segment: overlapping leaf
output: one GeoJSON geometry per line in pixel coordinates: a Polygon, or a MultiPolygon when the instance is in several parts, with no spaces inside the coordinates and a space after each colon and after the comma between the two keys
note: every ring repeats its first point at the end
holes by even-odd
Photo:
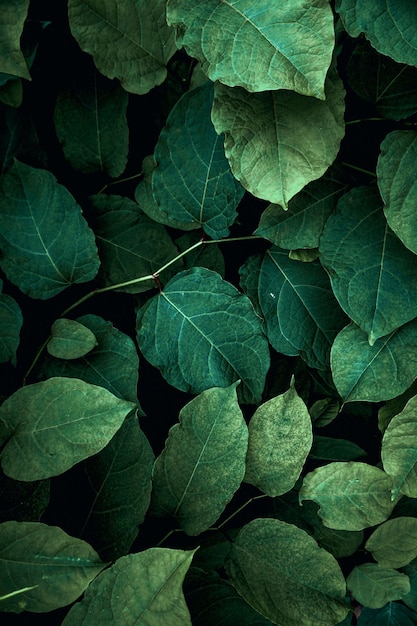
{"type": "Polygon", "coordinates": [[[137,336],[139,347],[146,359],[160,370],[170,384],[181,390],[196,393],[212,387],[226,387],[238,380],[242,381],[241,397],[246,402],[258,402],[262,393],[269,364],[269,354],[268,343],[262,332],[261,323],[248,298],[214,272],[202,267],[197,267],[177,274],[165,287],[161,293],[150,300],[137,312],[137,336]]]}
{"type": "Polygon", "coordinates": [[[256,9],[251,0],[222,2],[215,0],[205,0],[197,4],[191,0],[169,0],[167,4],[167,19],[169,24],[177,27],[177,45],[199,60],[203,69],[213,81],[217,80],[229,86],[240,86],[252,92],[270,90],[285,89],[324,99],[324,81],[331,61],[334,42],[334,36],[332,12],[327,2],[320,0],[306,6],[302,0],[294,0],[290,3],[272,4],[266,0],[257,0],[256,9]]]}
{"type": "Polygon", "coordinates": [[[95,64],[99,71],[110,79],[118,78],[127,91],[138,94],[144,94],[163,82],[166,76],[166,64],[176,50],[173,30],[167,26],[165,15],[165,0],[155,0],[150,4],[144,0],[125,0],[122,5],[114,0],[69,0],[68,7],[69,22],[72,34],[84,51],[92,55],[95,64]]]}
{"type": "Polygon", "coordinates": [[[48,170],[36,169],[17,161],[1,179],[0,196],[0,214],[2,225],[0,236],[0,247],[2,254],[0,265],[9,280],[18,286],[21,291],[34,298],[45,299],[54,296],[73,283],[82,283],[93,279],[98,272],[99,262],[93,233],[82,214],[81,209],[65,187],[57,183],[55,178],[48,170]]]}
{"type": "Polygon", "coordinates": [[[361,605],[374,609],[381,608],[389,602],[401,599],[410,592],[410,582],[408,576],[395,570],[395,569],[381,566],[375,563],[365,563],[353,568],[347,579],[347,585],[352,594],[361,605]]]}
{"type": "Polygon", "coordinates": [[[191,535],[196,535],[206,530],[216,521],[242,482],[245,472],[245,460],[248,442],[248,431],[236,398],[236,384],[226,388],[212,388],[203,392],[184,407],[180,414],[180,423],[171,428],[164,450],[155,463],[153,479],[152,510],[158,515],[174,515],[185,532],[191,535]]]}
{"type": "Polygon", "coordinates": [[[89,328],[74,320],[62,318],[58,318],[53,324],[51,330],[51,337],[47,345],[48,353],[57,358],[70,359],[80,358],[89,352],[98,344],[94,334],[89,328]]]}
{"type": "Polygon", "coordinates": [[[341,306],[353,321],[361,327],[368,335],[370,346],[374,344],[377,339],[385,336],[417,316],[417,257],[405,248],[387,225],[382,209],[380,197],[373,188],[361,187],[352,189],[339,200],[337,211],[327,221],[320,242],[320,260],[329,273],[334,293],[341,306]]]}
{"type": "Polygon", "coordinates": [[[25,78],[30,80],[30,76],[25,59],[20,47],[20,38],[23,30],[23,26],[27,16],[29,5],[29,0],[3,0],[0,21],[0,72],[2,73],[25,78]]]}
{"type": "Polygon", "coordinates": [[[331,71],[326,79],[326,101],[321,101],[314,98],[300,95],[292,91],[280,90],[257,93],[250,93],[239,87],[231,88],[216,82],[212,114],[212,119],[217,133],[225,133],[224,147],[232,172],[245,188],[255,196],[279,205],[287,210],[290,199],[308,183],[322,176],[336,158],[341,140],[344,135],[344,91],[341,80],[331,71]]]}
{"type": "Polygon", "coordinates": [[[374,559],[379,565],[396,569],[406,566],[417,557],[417,519],[409,516],[401,516],[386,521],[375,529],[365,544],[365,549],[372,554],[374,559]]]}
{"type": "Polygon", "coordinates": [[[2,293],[3,281],[0,280],[0,363],[11,361],[13,365],[16,365],[16,352],[20,342],[20,332],[23,322],[23,316],[20,308],[14,298],[6,294],[2,293]]]}
{"type": "Polygon", "coordinates": [[[364,607],[358,620],[358,626],[416,626],[416,621],[415,612],[411,610],[406,606],[398,602],[388,602],[385,606],[380,609],[371,609],[364,607]]]}

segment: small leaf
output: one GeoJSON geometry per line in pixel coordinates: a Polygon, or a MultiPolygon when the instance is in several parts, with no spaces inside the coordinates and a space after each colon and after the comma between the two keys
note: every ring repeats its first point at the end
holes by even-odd
{"type": "Polygon", "coordinates": [[[388,602],[402,599],[410,590],[410,582],[408,576],[388,567],[384,567],[373,563],[365,563],[353,568],[347,579],[347,586],[352,593],[356,601],[364,606],[375,609],[384,607],[388,602]]]}
{"type": "Polygon", "coordinates": [[[309,410],[311,419],[315,427],[323,427],[327,425],[333,421],[338,415],[340,411],[340,404],[336,399],[332,398],[325,398],[318,400],[311,406],[309,410]]]}
{"type": "Polygon", "coordinates": [[[62,359],[75,359],[83,356],[89,352],[97,345],[97,341],[95,335],[90,329],[76,321],[70,319],[60,318],[55,321],[51,328],[51,338],[47,345],[47,349],[50,355],[62,359]]]}
{"type": "Polygon", "coordinates": [[[212,81],[219,81],[230,86],[240,86],[250,91],[259,91],[285,89],[324,99],[324,81],[331,61],[334,42],[334,35],[332,13],[328,4],[321,0],[307,6],[302,0],[294,0],[289,4],[271,4],[264,0],[258,1],[256,11],[249,0],[224,2],[219,3],[215,0],[207,0],[197,6],[193,0],[169,0],[167,4],[167,22],[177,28],[177,46],[185,48],[188,53],[198,59],[203,69],[212,81]],[[248,55],[243,52],[248,50],[252,51],[248,55]]]}
{"type": "Polygon", "coordinates": [[[413,559],[417,557],[417,518],[404,516],[388,520],[376,528],[370,536],[365,545],[365,549],[371,553],[374,559],[380,566],[395,569],[401,568],[409,564],[413,559]]]}
{"type": "Polygon", "coordinates": [[[61,474],[75,464],[102,449],[110,440],[121,425],[127,414],[135,408],[135,404],[120,399],[101,387],[89,384],[81,380],[69,378],[52,378],[46,381],[22,387],[7,399],[0,407],[0,419],[11,434],[2,452],[1,461],[4,472],[13,479],[31,481],[61,474]]]}
{"type": "Polygon", "coordinates": [[[90,281],[96,276],[99,264],[93,233],[82,214],[81,209],[65,187],[57,183],[55,178],[48,170],[36,169],[15,160],[14,164],[1,180],[0,191],[0,215],[2,222],[2,228],[0,236],[0,246],[2,253],[0,264],[8,279],[19,287],[21,291],[33,298],[46,299],[59,293],[71,284],[90,281]]]}
{"type": "Polygon", "coordinates": [[[359,530],[381,523],[389,517],[395,505],[391,497],[392,478],[378,468],[361,462],[349,462],[334,462],[320,467],[306,475],[299,493],[299,501],[312,500],[320,506],[318,513],[325,526],[335,529],[352,531],[359,530]]]}
{"type": "Polygon", "coordinates": [[[113,0],[69,0],[68,7],[69,24],[73,35],[82,49],[92,55],[95,64],[99,71],[110,79],[118,78],[125,90],[137,94],[144,94],[165,80],[167,63],[176,50],[173,30],[167,26],[165,16],[166,0],[155,0],[150,4],[144,0],[124,0],[123,6],[113,0]]]}
{"type": "Polygon", "coordinates": [[[105,566],[100,560],[98,555],[86,542],[68,535],[60,528],[40,523],[8,521],[0,525],[0,565],[2,572],[0,587],[0,595],[12,594],[21,587],[29,587],[26,591],[10,597],[1,602],[1,611],[18,613],[29,611],[37,613],[49,612],[72,603],[83,593],[90,583],[105,566]]]}
{"type": "Polygon", "coordinates": [[[285,393],[269,400],[257,408],[249,423],[249,439],[246,466],[245,481],[255,486],[270,497],[278,496],[292,489],[299,477],[312,444],[312,434],[311,421],[307,408],[292,385],[285,393]]]}
{"type": "Polygon", "coordinates": [[[165,447],[155,464],[153,480],[152,511],[159,515],[173,515],[187,534],[197,535],[209,528],[219,517],[241,483],[245,472],[245,458],[247,449],[248,431],[236,398],[236,384],[226,388],[214,388],[204,391],[185,406],[180,413],[180,423],[171,428],[165,447]]]}
{"type": "Polygon", "coordinates": [[[212,114],[213,124],[218,134],[225,133],[224,148],[233,174],[242,184],[244,188],[257,197],[279,205],[286,209],[290,200],[308,183],[322,176],[335,159],[339,150],[340,142],[344,135],[344,90],[341,82],[332,71],[326,81],[326,101],[321,101],[311,97],[299,95],[293,91],[277,90],[251,94],[239,87],[231,88],[216,82],[212,114]]]}
{"type": "Polygon", "coordinates": [[[352,461],[368,455],[364,450],[354,443],[348,440],[339,438],[319,436],[315,435],[310,453],[310,458],[331,461],[352,461]]]}
{"type": "Polygon", "coordinates": [[[292,525],[275,519],[256,519],[243,527],[234,543],[226,568],[232,583],[242,597],[260,613],[275,623],[287,626],[299,626],[303,623],[313,626],[319,626],[339,623],[348,613],[348,607],[344,602],[345,590],[345,581],[336,559],[318,546],[315,540],[304,531],[292,525]]]}
{"type": "Polygon", "coordinates": [[[151,548],[142,552],[121,557],[112,567],[101,573],[86,590],[83,600],[72,607],[62,622],[62,626],[98,626],[110,626],[116,624],[143,626],[191,626],[191,620],[182,589],[183,580],[192,560],[193,552],[160,548],[151,548]]]}
{"type": "Polygon", "coordinates": [[[29,0],[3,0],[0,21],[0,72],[14,76],[18,76],[29,80],[31,79],[24,56],[20,47],[20,40],[23,30],[24,23],[27,17],[29,5],[29,0]]]}
{"type": "Polygon", "coordinates": [[[269,353],[268,344],[261,330],[261,323],[248,298],[214,272],[200,266],[177,274],[166,286],[161,293],[150,300],[137,313],[137,338],[140,349],[147,360],[161,371],[168,382],[180,390],[196,394],[212,387],[226,387],[238,380],[242,380],[241,396],[245,402],[258,402],[264,387],[266,373],[269,367],[269,353]]]}
{"type": "Polygon", "coordinates": [[[16,366],[16,352],[20,342],[20,333],[23,322],[23,316],[20,308],[16,301],[9,295],[1,293],[3,283],[0,279],[0,363],[4,363],[9,361],[16,366]]]}

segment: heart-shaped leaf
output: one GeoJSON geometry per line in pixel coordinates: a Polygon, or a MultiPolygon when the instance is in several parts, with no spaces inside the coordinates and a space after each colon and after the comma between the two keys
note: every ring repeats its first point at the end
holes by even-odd
{"type": "Polygon", "coordinates": [[[47,349],[50,355],[57,358],[68,359],[75,359],[83,356],[89,352],[97,345],[97,341],[95,335],[89,328],[74,320],[62,318],[55,320],[51,328],[51,338],[47,345],[47,349]]]}

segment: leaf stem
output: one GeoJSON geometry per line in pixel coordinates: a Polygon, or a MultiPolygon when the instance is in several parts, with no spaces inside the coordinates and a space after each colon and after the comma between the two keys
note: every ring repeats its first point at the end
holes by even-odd
{"type": "Polygon", "coordinates": [[[111,182],[104,185],[97,193],[97,195],[101,194],[102,193],[108,188],[112,186],[133,180],[142,176],[143,172],[142,171],[138,173],[131,176],[112,181],[111,182]]]}
{"type": "Polygon", "coordinates": [[[376,177],[376,173],[346,162],[341,162],[341,165],[345,165],[344,166],[354,170],[368,175],[372,177],[376,177]]]}
{"type": "Polygon", "coordinates": [[[261,499],[268,497],[267,494],[261,494],[259,495],[251,498],[235,511],[220,524],[216,527],[216,530],[219,530],[244,509],[250,504],[255,501],[261,499]]]}

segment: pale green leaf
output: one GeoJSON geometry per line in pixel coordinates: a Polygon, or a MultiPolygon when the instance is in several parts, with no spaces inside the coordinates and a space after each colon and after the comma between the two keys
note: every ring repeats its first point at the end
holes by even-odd
{"type": "Polygon", "coordinates": [[[250,93],[239,87],[231,88],[216,82],[212,114],[212,119],[217,133],[225,133],[224,148],[233,174],[249,192],[258,197],[279,205],[286,209],[290,200],[308,183],[322,176],[336,158],[344,131],[344,90],[341,82],[332,71],[326,81],[326,100],[322,101],[290,91],[278,90],[259,93],[250,93]]]}
{"type": "Polygon", "coordinates": [[[417,66],[417,31],[413,27],[417,20],[417,5],[413,2],[406,0],[336,0],[335,8],[340,15],[346,30],[353,37],[358,37],[362,32],[377,51],[390,57],[399,63],[417,66]]]}
{"type": "Polygon", "coordinates": [[[105,389],[77,379],[55,377],[46,381],[22,387],[8,398],[0,407],[0,419],[9,431],[9,436],[2,451],[1,460],[2,468],[7,475],[17,480],[33,481],[61,474],[78,462],[96,453],[104,448],[119,428],[127,414],[135,408],[134,404],[118,398],[105,389]]]}
{"type": "Polygon", "coordinates": [[[250,0],[232,0],[220,3],[216,0],[205,0],[197,4],[192,0],[169,0],[167,4],[167,22],[177,28],[177,45],[198,59],[204,72],[214,81],[218,80],[228,86],[240,86],[251,92],[259,91],[285,89],[324,99],[324,83],[331,60],[334,44],[333,16],[329,4],[324,0],[316,0],[308,5],[302,0],[294,0],[290,3],[272,3],[267,0],[258,0],[255,6],[250,0]]]}
{"type": "Polygon", "coordinates": [[[317,545],[316,541],[304,531],[297,527],[275,519],[256,519],[243,527],[233,545],[230,557],[226,564],[227,572],[234,586],[247,602],[263,615],[275,623],[287,626],[299,626],[304,623],[313,626],[331,626],[341,621],[347,614],[349,609],[344,600],[346,590],[344,577],[335,558],[317,545]]]}
{"type": "Polygon", "coordinates": [[[360,401],[377,402],[394,398],[406,390],[412,383],[416,376],[417,358],[417,322],[413,320],[387,336],[379,339],[371,347],[366,333],[352,323],[341,330],[334,341],[331,351],[331,367],[334,383],[338,392],[345,402],[360,401]]]}
{"type": "Polygon", "coordinates": [[[417,183],[415,175],[415,165],[417,157],[417,133],[413,131],[393,131],[387,135],[381,145],[381,151],[377,165],[378,186],[384,203],[384,211],[388,224],[408,249],[417,254],[417,221],[415,208],[417,200],[417,183]]]}
{"type": "Polygon", "coordinates": [[[368,539],[365,545],[365,549],[372,554],[373,559],[381,566],[396,569],[406,566],[417,556],[417,519],[413,517],[405,516],[388,520],[375,529],[368,539]]]}
{"type": "Polygon", "coordinates": [[[417,496],[417,422],[416,418],[417,396],[414,396],[408,401],[403,410],[392,418],[387,427],[384,433],[381,450],[381,457],[384,469],[392,478],[393,482],[393,496],[403,494],[413,498],[417,496]]]}
{"type": "Polygon", "coordinates": [[[384,567],[374,563],[365,563],[353,568],[346,581],[349,589],[357,602],[366,607],[375,609],[384,607],[388,602],[402,599],[410,590],[410,582],[408,576],[399,572],[392,568],[384,567]]]}
{"type": "Polygon", "coordinates": [[[93,581],[85,592],[83,600],[73,606],[63,621],[61,626],[114,626],[119,623],[125,626],[185,626],[191,626],[191,620],[182,589],[183,580],[192,560],[193,552],[163,548],[151,548],[141,552],[121,557],[112,567],[106,570],[93,581]]]}
{"type": "Polygon", "coordinates": [[[334,462],[318,468],[306,475],[299,493],[299,501],[312,500],[320,506],[318,513],[325,526],[335,529],[357,531],[383,522],[390,516],[395,504],[391,497],[392,478],[379,468],[360,462],[351,461],[349,462],[334,462]]]}
{"type": "Polygon", "coordinates": [[[165,80],[167,63],[176,50],[174,38],[174,30],[167,26],[165,15],[166,0],[153,0],[151,4],[145,0],[124,0],[122,4],[116,0],[69,0],[68,7],[69,24],[73,35],[82,49],[91,55],[98,70],[110,79],[118,78],[125,90],[137,94],[144,94],[165,80]]]}
{"type": "Polygon", "coordinates": [[[92,350],[98,344],[94,334],[89,328],[74,320],[62,318],[58,318],[53,324],[51,328],[51,337],[47,345],[47,349],[50,355],[62,359],[74,359],[82,357],[92,350]]]}
{"type": "Polygon", "coordinates": [[[1,180],[0,193],[0,215],[2,226],[0,237],[0,247],[2,254],[0,265],[9,280],[18,286],[21,291],[33,298],[46,299],[59,293],[71,284],[90,281],[97,275],[99,261],[93,233],[82,214],[81,209],[67,189],[58,183],[53,175],[47,170],[33,168],[15,160],[14,164],[1,180]]]}
{"type": "Polygon", "coordinates": [[[320,242],[320,260],[329,273],[334,293],[341,306],[353,321],[368,334],[370,346],[379,338],[383,337],[417,316],[417,257],[405,248],[387,225],[382,209],[382,203],[377,191],[370,187],[354,188],[339,200],[337,211],[327,221],[320,242]]]}
{"type": "Polygon", "coordinates": [[[10,361],[14,365],[16,365],[16,352],[20,342],[20,333],[23,322],[23,316],[20,308],[15,299],[8,295],[1,292],[3,283],[0,279],[0,364],[10,361]]]}
{"type": "Polygon", "coordinates": [[[174,516],[187,534],[198,535],[215,523],[242,482],[245,472],[245,461],[248,438],[248,430],[237,401],[236,392],[236,383],[229,387],[208,389],[188,403],[180,412],[180,422],[171,428],[165,447],[155,464],[153,478],[152,511],[157,514],[174,516]]]}
{"type": "Polygon", "coordinates": [[[266,374],[269,367],[269,352],[268,343],[262,332],[261,323],[248,298],[214,272],[201,267],[178,273],[164,288],[162,292],[150,300],[137,313],[137,338],[139,347],[145,358],[153,365],[159,368],[168,382],[180,390],[196,394],[212,387],[226,387],[238,380],[242,380],[242,387],[239,391],[244,402],[259,402],[264,387],[266,374]]]}
{"type": "Polygon", "coordinates": [[[270,497],[278,496],[292,489],[299,477],[312,444],[312,430],[310,417],[306,406],[292,385],[285,393],[274,398],[259,406],[251,418],[249,425],[249,439],[246,466],[245,481],[255,486],[270,497]]]}
{"type": "Polygon", "coordinates": [[[0,595],[12,594],[22,587],[28,587],[26,591],[10,597],[1,602],[1,611],[19,613],[26,611],[41,613],[48,612],[70,604],[82,594],[90,583],[105,566],[100,560],[98,555],[89,544],[77,538],[69,536],[59,528],[41,523],[8,521],[0,525],[0,568],[2,572],[0,583],[0,595]]]}
{"type": "Polygon", "coordinates": [[[224,153],[222,136],[217,135],[210,118],[213,95],[213,86],[209,81],[202,85],[185,93],[170,112],[166,125],[159,136],[154,155],[157,165],[152,174],[152,189],[160,214],[159,220],[168,225],[183,224],[186,229],[203,227],[204,231],[213,238],[220,238],[229,235],[229,228],[237,217],[236,209],[244,193],[243,188],[233,176],[224,153]]]}
{"type": "Polygon", "coordinates": [[[66,158],[73,168],[84,173],[97,172],[106,172],[110,176],[115,178],[121,175],[126,167],[129,138],[129,133],[126,118],[128,95],[117,83],[111,83],[93,71],[83,74],[78,69],[71,84],[60,91],[56,101],[54,116],[55,129],[66,158]]]}
{"type": "Polygon", "coordinates": [[[0,20],[0,72],[2,73],[20,77],[30,80],[30,76],[25,59],[20,47],[20,40],[27,15],[29,6],[29,0],[2,0],[0,20]]]}

